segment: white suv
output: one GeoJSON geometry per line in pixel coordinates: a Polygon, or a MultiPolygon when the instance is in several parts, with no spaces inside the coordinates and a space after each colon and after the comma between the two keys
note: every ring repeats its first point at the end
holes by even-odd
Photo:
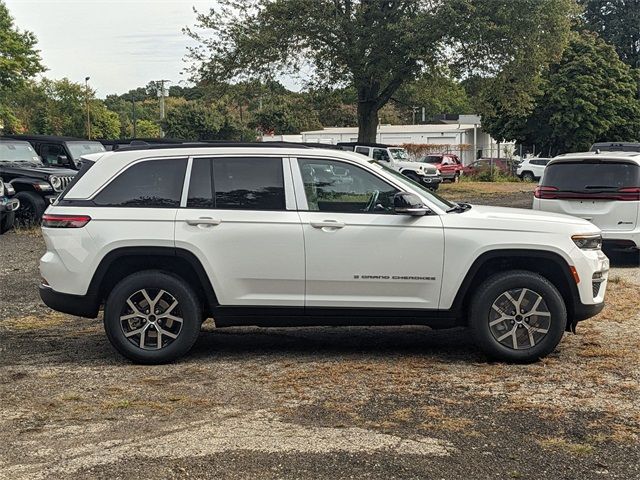
{"type": "Polygon", "coordinates": [[[203,320],[213,317],[217,327],[244,325],[272,326],[420,324],[440,328],[468,325],[479,346],[494,358],[518,362],[533,361],[553,351],[566,330],[603,309],[609,262],[600,249],[600,231],[588,221],[562,215],[450,203],[395,171],[350,152],[285,145],[246,145],[129,147],[113,152],[88,156],[80,173],[42,218],[47,251],[41,259],[41,297],[52,309],[94,319],[104,305],[104,324],[109,339],[120,353],[139,363],[164,363],[185,354],[194,344],[203,320]]]}
{"type": "Polygon", "coordinates": [[[585,219],[593,223],[601,229],[605,244],[622,249],[640,249],[640,152],[588,152],[568,154],[557,157],[550,162],[541,181],[534,194],[533,209],[561,213],[585,219]]]}
{"type": "Polygon", "coordinates": [[[521,180],[528,182],[532,182],[541,178],[547,165],[551,159],[547,158],[526,158],[518,165],[516,173],[521,180]]]}

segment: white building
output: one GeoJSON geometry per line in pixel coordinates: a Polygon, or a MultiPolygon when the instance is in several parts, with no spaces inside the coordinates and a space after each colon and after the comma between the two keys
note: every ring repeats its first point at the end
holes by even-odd
{"type": "MultiPolygon", "coordinates": [[[[375,142],[393,145],[410,144],[427,144],[432,146],[431,153],[442,152],[448,152],[458,154],[465,165],[469,164],[477,158],[486,157],[504,157],[513,153],[513,144],[498,144],[490,135],[482,131],[480,124],[460,123],[445,123],[441,124],[393,125],[379,125],[375,142]],[[475,159],[473,152],[477,153],[475,159]]],[[[301,132],[301,141],[312,143],[327,143],[350,142],[357,141],[358,127],[331,127],[320,130],[301,132]]]]}

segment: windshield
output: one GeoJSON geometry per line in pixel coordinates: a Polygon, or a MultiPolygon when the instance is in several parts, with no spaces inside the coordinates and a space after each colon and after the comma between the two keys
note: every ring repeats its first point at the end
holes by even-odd
{"type": "Polygon", "coordinates": [[[419,191],[419,193],[427,198],[441,209],[445,211],[456,205],[437,195],[429,189],[418,183],[413,181],[404,175],[392,169],[373,161],[370,162],[374,168],[378,168],[383,170],[394,177],[396,181],[412,189],[419,191]]]}
{"type": "Polygon", "coordinates": [[[104,146],[100,142],[82,141],[78,141],[74,142],[65,142],[68,148],[74,161],[78,161],[82,155],[94,153],[104,152],[105,150],[104,146]]]}
{"type": "Polygon", "coordinates": [[[39,165],[43,165],[40,158],[32,147],[28,142],[8,142],[2,141],[0,144],[0,162],[26,162],[39,165]]]}
{"type": "Polygon", "coordinates": [[[424,157],[419,161],[423,163],[437,164],[442,162],[442,157],[440,156],[430,156],[432,155],[424,157]]]}
{"type": "Polygon", "coordinates": [[[596,192],[600,190],[609,190],[627,187],[640,187],[640,167],[634,164],[628,163],[600,162],[596,163],[578,162],[563,162],[549,165],[545,170],[542,185],[555,187],[560,191],[583,192],[596,192]]]}
{"type": "Polygon", "coordinates": [[[398,160],[409,160],[409,157],[405,149],[401,148],[389,148],[389,151],[393,159],[398,160]]]}

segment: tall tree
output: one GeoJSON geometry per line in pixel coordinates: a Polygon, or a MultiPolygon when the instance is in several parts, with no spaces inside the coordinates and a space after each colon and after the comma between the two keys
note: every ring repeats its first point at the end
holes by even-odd
{"type": "Polygon", "coordinates": [[[623,61],[634,68],[640,68],[640,0],[579,0],[584,7],[584,16],[587,27],[597,33],[609,43],[613,45],[623,61]]]}
{"type": "Polygon", "coordinates": [[[586,150],[596,141],[640,141],[640,100],[637,93],[638,73],[620,60],[613,47],[593,33],[585,31],[574,36],[559,62],[552,65],[542,80],[542,93],[538,94],[532,114],[524,116],[512,113],[500,103],[499,98],[494,98],[495,111],[483,118],[483,124],[494,137],[517,141],[525,145],[536,145],[536,151],[542,151],[546,155],[554,155],[567,152],[586,150]]]}
{"type": "Polygon", "coordinates": [[[357,91],[357,110],[360,141],[374,141],[378,122],[378,112],[402,85],[444,63],[452,64],[459,73],[493,74],[507,63],[513,71],[536,73],[549,61],[559,56],[566,40],[576,0],[248,0],[219,0],[217,7],[198,15],[197,29],[186,29],[186,33],[200,43],[189,52],[194,63],[192,72],[197,80],[211,83],[250,77],[272,78],[276,74],[313,70],[314,81],[320,85],[351,86],[357,91]]]}

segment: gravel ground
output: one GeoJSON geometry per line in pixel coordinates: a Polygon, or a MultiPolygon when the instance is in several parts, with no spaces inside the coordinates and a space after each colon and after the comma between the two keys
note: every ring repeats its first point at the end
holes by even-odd
{"type": "MultiPolygon", "coordinates": [[[[557,351],[538,364],[521,366],[490,363],[470,344],[465,330],[435,331],[420,327],[272,329],[244,328],[214,330],[208,323],[190,355],[176,364],[161,366],[135,366],[120,358],[108,344],[99,321],[76,318],[49,311],[37,298],[37,260],[45,248],[39,233],[11,233],[0,237],[0,453],[0,479],[69,478],[90,479],[185,478],[371,478],[375,479],[412,478],[640,479],[640,309],[638,305],[639,271],[637,257],[614,257],[607,307],[599,316],[579,326],[578,335],[566,335],[557,351]]],[[[489,202],[511,205],[523,200],[517,193],[489,202]]]]}

